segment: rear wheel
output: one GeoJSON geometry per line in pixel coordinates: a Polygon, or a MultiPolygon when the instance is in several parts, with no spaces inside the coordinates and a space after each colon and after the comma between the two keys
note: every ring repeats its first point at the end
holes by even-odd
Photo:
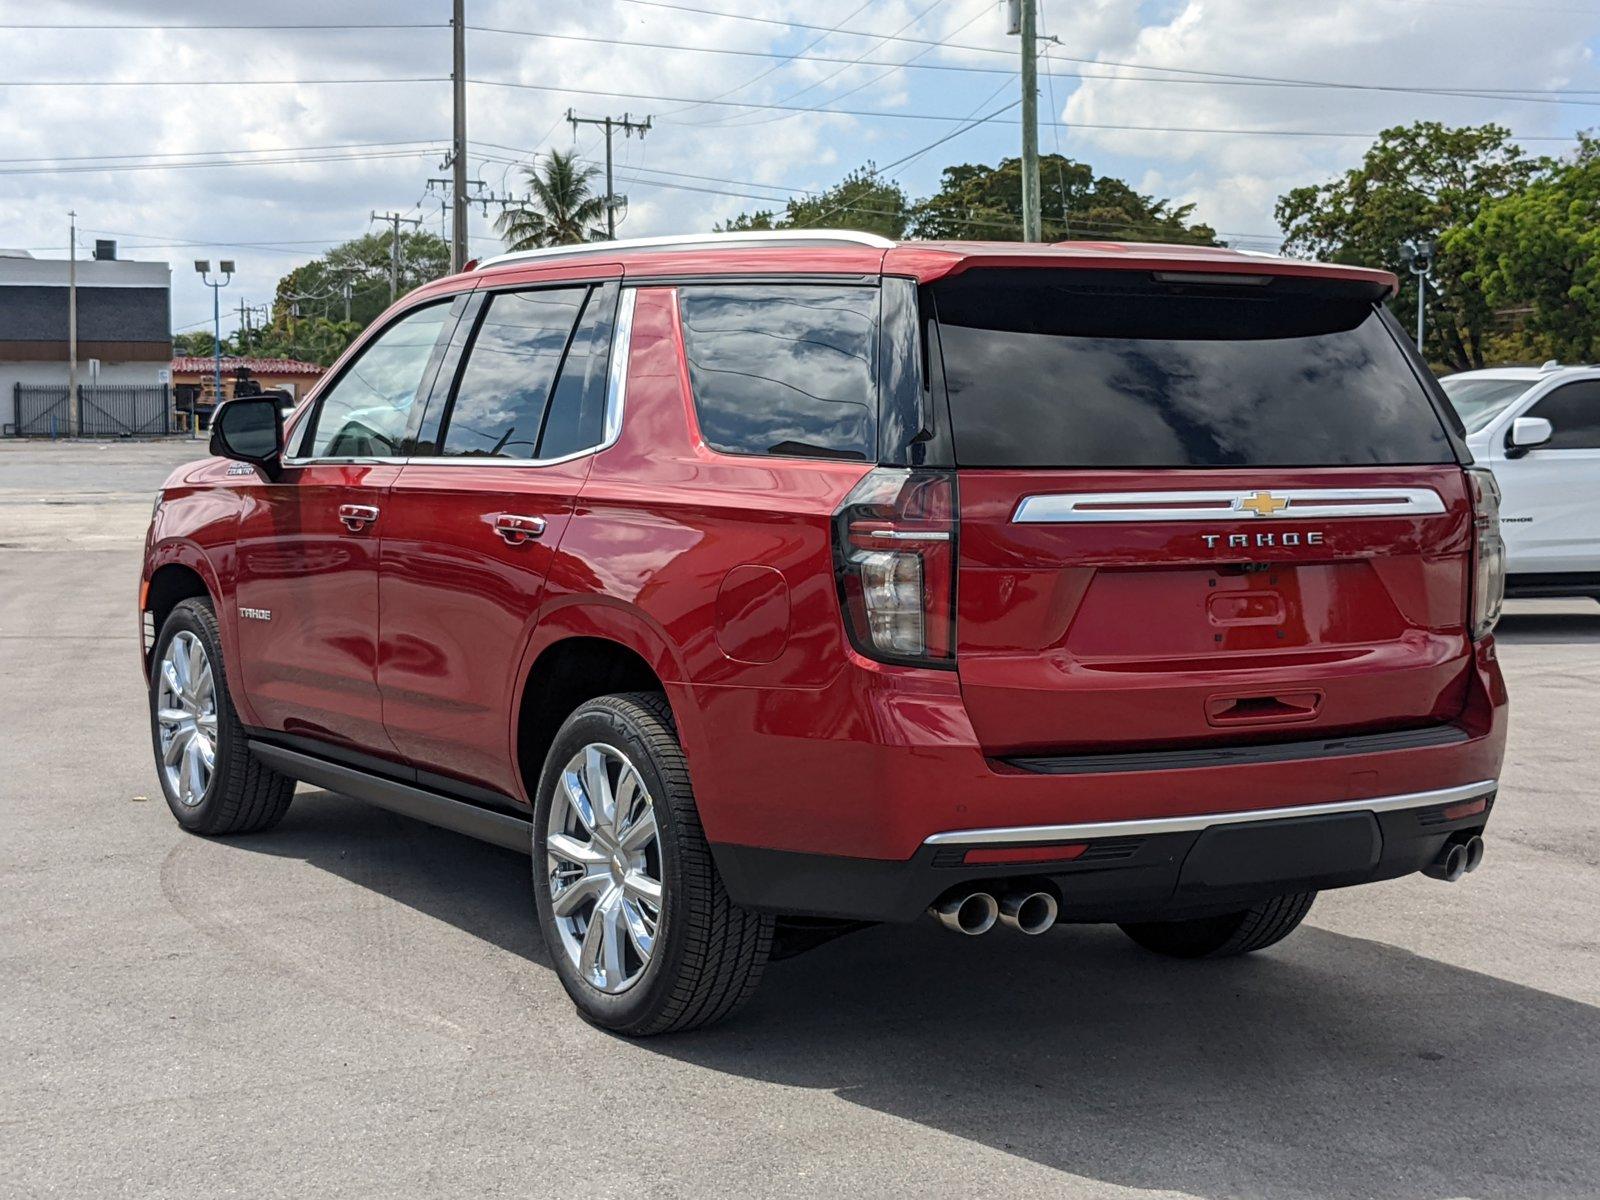
{"type": "Polygon", "coordinates": [[[1307,892],[1276,897],[1240,911],[1219,916],[1180,921],[1121,924],[1120,928],[1134,941],[1145,949],[1165,956],[1189,959],[1230,957],[1262,949],[1283,939],[1299,925],[1312,906],[1316,892],[1307,892]]]}
{"type": "Polygon", "coordinates": [[[697,1028],[728,1016],[753,995],[772,947],[773,918],[742,909],[730,902],[714,864],[698,818],[685,760],[665,700],[653,693],[605,696],[579,706],[554,739],[537,792],[533,828],[534,881],[539,923],[560,979],[582,1016],[602,1027],[637,1036],[697,1028]]]}
{"type": "Polygon", "coordinates": [[[289,808],[296,782],[256,761],[250,752],[246,735],[230,699],[218,625],[209,599],[194,598],[181,601],[166,619],[157,639],[149,680],[152,737],[158,775],[168,806],[184,829],[203,836],[256,832],[275,826],[289,808]]]}

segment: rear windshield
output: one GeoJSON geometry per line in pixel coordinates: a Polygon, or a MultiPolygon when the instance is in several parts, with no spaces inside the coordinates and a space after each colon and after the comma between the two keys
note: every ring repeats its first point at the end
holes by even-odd
{"type": "Polygon", "coordinates": [[[941,346],[958,461],[961,465],[1007,467],[1274,467],[1441,463],[1454,461],[1453,447],[1432,402],[1369,296],[1316,294],[1283,279],[1252,286],[1083,285],[1035,272],[974,271],[936,289],[941,346]]]}

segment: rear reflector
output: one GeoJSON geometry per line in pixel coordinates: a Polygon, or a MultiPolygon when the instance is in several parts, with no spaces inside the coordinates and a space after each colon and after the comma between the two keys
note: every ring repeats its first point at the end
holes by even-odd
{"type": "Polygon", "coordinates": [[[1475,799],[1462,802],[1448,807],[1443,810],[1443,818],[1447,821],[1453,821],[1480,814],[1487,810],[1488,802],[1488,797],[1480,797],[1475,799]]]}
{"type": "Polygon", "coordinates": [[[976,848],[967,851],[963,859],[963,864],[1005,864],[1064,861],[1074,860],[1081,856],[1088,848],[1086,843],[1049,846],[1027,846],[984,848],[976,848]]]}

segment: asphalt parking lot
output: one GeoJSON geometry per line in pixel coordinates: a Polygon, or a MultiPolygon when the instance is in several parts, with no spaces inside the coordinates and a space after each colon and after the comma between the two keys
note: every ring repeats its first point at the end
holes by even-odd
{"type": "Polygon", "coordinates": [[[1195,965],[1158,961],[1106,928],[960,939],[929,923],[868,931],[770,968],[760,996],[734,1023],[634,1045],[575,1019],[534,926],[526,858],[307,788],[279,829],[257,837],[211,842],[182,834],[165,809],[152,768],[133,612],[139,550],[154,488],[191,445],[0,444],[0,1196],[1009,1195],[1395,1198],[1595,1197],[1600,1181],[1600,604],[1511,603],[1498,639],[1514,702],[1510,750],[1484,868],[1457,886],[1416,878],[1324,895],[1296,936],[1254,959],[1195,965]]]}

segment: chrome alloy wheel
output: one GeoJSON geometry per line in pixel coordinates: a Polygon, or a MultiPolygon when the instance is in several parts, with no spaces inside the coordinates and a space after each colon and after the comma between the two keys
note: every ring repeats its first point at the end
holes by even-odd
{"type": "Polygon", "coordinates": [[[196,633],[180,629],[168,644],[159,669],[156,703],[162,769],[170,794],[187,807],[197,806],[204,799],[216,763],[217,711],[214,674],[207,653],[196,633]]]}
{"type": "Polygon", "coordinates": [[[586,982],[607,995],[624,992],[642,977],[655,949],[663,902],[661,847],[652,798],[638,772],[614,747],[592,742],[575,754],[562,771],[551,802],[546,834],[547,876],[554,922],[563,950],[586,982]]]}

